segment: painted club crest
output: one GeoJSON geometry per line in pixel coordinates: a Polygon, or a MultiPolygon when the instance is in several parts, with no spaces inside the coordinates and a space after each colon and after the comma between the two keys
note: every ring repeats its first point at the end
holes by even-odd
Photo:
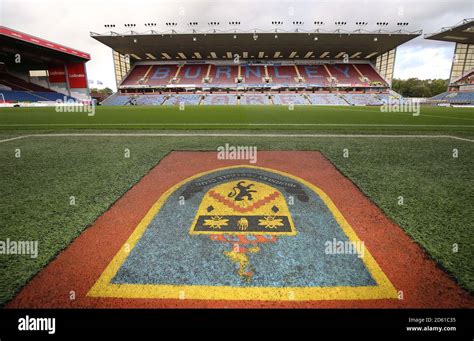
{"type": "Polygon", "coordinates": [[[215,186],[204,195],[190,230],[190,235],[206,234],[214,241],[228,244],[230,249],[223,254],[238,265],[237,273],[247,281],[251,280],[254,271],[247,254],[257,254],[264,245],[276,242],[278,237],[283,235],[290,236],[296,234],[294,224],[284,196],[280,191],[269,185],[252,180],[236,180],[215,186]]]}
{"type": "Polygon", "coordinates": [[[283,300],[287,299],[304,300],[379,298],[396,298],[396,292],[367,249],[363,258],[355,254],[335,255],[325,253],[325,243],[334,239],[348,243],[359,241],[354,232],[335,205],[324,191],[301,178],[271,169],[247,165],[221,168],[199,174],[183,180],[167,190],[148,211],[125,244],[124,249],[118,252],[87,295],[96,297],[165,298],[214,299],[283,300]]]}

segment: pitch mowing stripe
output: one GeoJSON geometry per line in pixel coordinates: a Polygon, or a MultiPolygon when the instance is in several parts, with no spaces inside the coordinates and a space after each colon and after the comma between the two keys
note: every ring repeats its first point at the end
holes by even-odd
{"type": "Polygon", "coordinates": [[[474,143],[474,140],[451,135],[411,135],[407,134],[403,135],[367,134],[273,134],[266,134],[224,133],[56,133],[54,134],[37,134],[25,135],[7,139],[0,141],[2,143],[24,138],[35,137],[262,137],[279,138],[283,137],[288,138],[339,138],[343,137],[356,138],[402,138],[451,139],[474,143]]]}
{"type": "MultiPolygon", "coordinates": [[[[462,120],[474,121],[474,119],[472,118],[455,117],[451,116],[442,116],[436,115],[424,114],[420,112],[420,114],[416,117],[424,117],[422,116],[428,117],[432,117],[436,118],[462,120]]],[[[384,112],[380,111],[380,114],[389,114],[403,116],[409,117],[413,117],[413,113],[411,112],[390,112],[388,111],[384,112]]],[[[361,112],[372,113],[375,111],[369,110],[357,109],[339,108],[339,110],[350,111],[350,112],[354,111],[361,112]]]]}
{"type": "Polygon", "coordinates": [[[361,124],[353,123],[355,124],[319,123],[221,123],[212,122],[208,123],[61,123],[49,124],[45,123],[19,124],[6,124],[0,125],[0,127],[50,127],[73,126],[71,127],[80,126],[89,126],[93,127],[98,126],[162,126],[231,126],[325,126],[348,127],[440,127],[447,128],[445,127],[464,128],[474,128],[474,125],[448,125],[426,124],[361,124]]]}

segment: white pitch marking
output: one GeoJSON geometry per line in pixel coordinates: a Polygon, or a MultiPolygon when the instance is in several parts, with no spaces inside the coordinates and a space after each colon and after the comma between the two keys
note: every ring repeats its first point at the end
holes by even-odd
{"type": "Polygon", "coordinates": [[[21,135],[23,136],[19,136],[15,137],[2,140],[0,140],[0,143],[8,142],[10,141],[26,138],[31,136],[33,135],[21,135]]]}
{"type": "Polygon", "coordinates": [[[358,138],[414,138],[427,139],[431,138],[438,139],[451,139],[469,142],[474,142],[474,140],[451,135],[411,135],[407,134],[403,135],[367,134],[277,134],[273,133],[269,134],[231,133],[52,133],[50,134],[34,134],[21,136],[4,140],[0,140],[0,143],[6,142],[22,138],[33,137],[261,137],[308,138],[341,138],[345,137],[358,138]]]}
{"type": "Polygon", "coordinates": [[[0,127],[39,127],[74,126],[120,126],[124,127],[129,126],[327,126],[368,127],[455,127],[474,128],[474,125],[434,125],[412,124],[348,124],[314,123],[95,123],[91,124],[85,123],[58,123],[56,124],[8,124],[0,125],[0,127]]]}

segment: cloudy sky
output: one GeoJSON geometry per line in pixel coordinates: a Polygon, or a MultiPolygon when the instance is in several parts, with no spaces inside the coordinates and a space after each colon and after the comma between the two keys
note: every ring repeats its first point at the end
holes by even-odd
{"type": "MultiPolygon", "coordinates": [[[[397,30],[396,22],[409,22],[405,29],[411,31],[421,30],[425,33],[437,32],[442,26],[451,26],[466,18],[474,18],[474,0],[397,0],[393,1],[381,0],[291,0],[216,0],[212,1],[192,0],[132,0],[70,0],[0,0],[0,25],[26,32],[91,54],[92,60],[87,63],[88,76],[90,80],[100,80],[107,86],[115,89],[111,49],[90,38],[90,32],[105,33],[104,24],[115,24],[117,32],[123,32],[127,30],[123,25],[128,22],[137,24],[136,31],[147,31],[143,23],[154,22],[158,24],[156,31],[166,31],[165,21],[178,21],[177,31],[189,30],[186,23],[194,20],[202,24],[197,29],[208,29],[207,22],[212,20],[219,21],[223,24],[233,20],[240,20],[242,29],[272,29],[271,20],[280,20],[285,22],[281,29],[294,29],[291,23],[296,20],[305,22],[303,29],[314,30],[313,21],[322,21],[326,22],[324,29],[331,30],[337,28],[330,24],[336,21],[344,21],[348,23],[345,29],[356,30],[355,21],[368,21],[367,30],[377,30],[376,22],[385,21],[390,23],[386,30],[397,30]]],[[[405,79],[411,77],[426,78],[448,78],[454,48],[454,44],[423,40],[421,36],[398,48],[396,60],[395,77],[405,79]]]]}

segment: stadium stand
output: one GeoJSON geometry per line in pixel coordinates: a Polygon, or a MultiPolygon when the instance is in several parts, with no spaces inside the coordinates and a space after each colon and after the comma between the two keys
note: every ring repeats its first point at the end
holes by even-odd
{"type": "Polygon", "coordinates": [[[135,97],[135,104],[138,105],[160,105],[165,101],[166,97],[165,95],[155,94],[153,95],[140,95],[135,97]]]}
{"type": "Polygon", "coordinates": [[[133,68],[122,84],[122,85],[127,86],[131,86],[135,85],[142,84],[144,83],[147,75],[147,72],[150,70],[151,66],[143,65],[137,65],[137,66],[133,68]]]}
{"type": "Polygon", "coordinates": [[[118,89],[128,92],[143,92],[143,94],[127,94],[112,96],[102,103],[105,105],[178,105],[182,103],[186,105],[263,105],[267,104],[286,105],[292,103],[297,105],[381,105],[388,102],[391,97],[387,92],[388,84],[378,73],[370,63],[354,63],[284,64],[277,63],[259,64],[252,63],[239,65],[231,64],[193,63],[147,65],[142,62],[133,67],[125,77],[118,89]],[[146,94],[156,88],[161,91],[175,90],[174,94],[166,95],[146,94]],[[210,93],[213,88],[218,91],[223,88],[230,89],[234,93],[210,93]],[[190,89],[203,89],[201,94],[178,92],[190,89]],[[364,93],[373,86],[377,90],[386,90],[379,93],[364,93]],[[269,91],[265,94],[248,90],[261,90],[263,87],[269,91]],[[342,88],[343,92],[329,92],[335,87],[342,88]],[[317,93],[307,91],[311,89],[324,90],[317,93]],[[296,93],[291,89],[300,89],[304,92],[296,93]],[[276,91],[283,88],[283,92],[276,91]]]}
{"type": "Polygon", "coordinates": [[[179,84],[198,84],[202,83],[207,71],[208,65],[195,65],[191,64],[189,65],[185,65],[181,67],[178,78],[178,80],[174,83],[179,84]]]}
{"type": "Polygon", "coordinates": [[[280,105],[288,105],[292,103],[292,104],[297,105],[307,105],[309,104],[306,98],[301,94],[296,94],[287,93],[283,94],[273,94],[272,97],[273,104],[280,105]]]}
{"type": "MultiPolygon", "coordinates": [[[[281,105],[288,105],[292,103],[295,105],[357,105],[361,106],[372,105],[382,105],[389,102],[400,101],[404,102],[407,100],[396,93],[392,94],[387,92],[379,93],[311,93],[305,92],[301,93],[283,92],[285,93],[269,92],[265,94],[249,92],[235,93],[202,93],[199,94],[191,93],[155,94],[115,94],[106,99],[101,105],[178,105],[182,103],[186,105],[262,105],[270,104],[281,105]]],[[[457,97],[457,102],[463,102],[465,103],[472,100],[470,93],[462,93],[457,97]]],[[[438,96],[440,100],[446,98],[446,93],[438,96]]],[[[454,93],[449,93],[454,97],[454,93]]],[[[456,102],[454,98],[451,101],[456,102]]]]}
{"type": "Polygon", "coordinates": [[[145,78],[142,83],[147,85],[154,86],[167,85],[170,83],[176,83],[179,79],[179,75],[180,67],[177,65],[155,65],[150,67],[145,78]]]}
{"type": "Polygon", "coordinates": [[[249,85],[257,85],[266,83],[265,79],[266,77],[265,69],[263,65],[242,65],[241,68],[240,77],[242,77],[242,83],[249,85]]]}
{"type": "Polygon", "coordinates": [[[230,84],[234,84],[237,82],[238,74],[238,66],[234,65],[211,65],[210,73],[207,79],[206,83],[211,83],[217,85],[230,84]]]}
{"type": "Polygon", "coordinates": [[[201,105],[237,105],[237,95],[235,94],[208,94],[201,103],[201,105]]]}
{"type": "Polygon", "coordinates": [[[431,100],[441,102],[446,102],[452,104],[474,104],[474,92],[464,92],[458,91],[460,92],[452,91],[449,91],[442,93],[435,96],[431,98],[431,100]]]}
{"type": "Polygon", "coordinates": [[[252,86],[257,86],[265,84],[295,86],[303,87],[309,85],[324,87],[330,86],[338,83],[344,86],[369,86],[369,83],[377,83],[384,87],[388,85],[370,64],[356,64],[288,65],[240,65],[186,64],[167,64],[165,65],[135,65],[122,82],[121,87],[128,88],[141,85],[157,87],[171,84],[182,85],[195,85],[200,86],[204,84],[215,85],[235,85],[239,83],[252,86]]]}
{"type": "Polygon", "coordinates": [[[118,93],[116,93],[106,99],[102,102],[102,105],[107,106],[120,106],[127,105],[129,102],[131,98],[131,96],[129,95],[122,95],[118,93]]]}
{"type": "Polygon", "coordinates": [[[180,105],[181,103],[185,105],[198,105],[202,99],[202,95],[196,94],[173,94],[166,99],[163,104],[166,105],[180,105]]]}
{"type": "Polygon", "coordinates": [[[374,94],[361,94],[347,93],[349,94],[345,94],[341,95],[346,99],[346,101],[352,105],[358,105],[362,106],[373,105],[381,105],[384,103],[374,94]]]}
{"type": "Polygon", "coordinates": [[[295,65],[280,65],[282,66],[275,65],[267,66],[267,70],[270,82],[274,84],[287,84],[289,85],[300,84],[299,79],[297,68],[295,65]]]}
{"type": "MultiPolygon", "coordinates": [[[[157,94],[115,94],[106,99],[102,104],[111,106],[116,105],[178,105],[182,103],[186,105],[263,105],[271,104],[280,105],[288,105],[292,103],[295,105],[354,105],[359,106],[382,105],[391,101],[405,101],[407,100],[395,93],[396,96],[386,92],[384,93],[294,93],[290,92],[282,93],[267,93],[267,94],[247,92],[239,94],[235,93],[207,93],[197,94],[189,93],[157,94]]],[[[464,93],[458,98],[458,102],[472,100],[468,93],[464,93]]]]}
{"type": "Polygon", "coordinates": [[[368,82],[361,80],[361,76],[357,72],[352,64],[328,64],[327,68],[332,76],[336,79],[338,84],[349,85],[347,86],[362,85],[367,85],[368,82]]]}
{"type": "Polygon", "coordinates": [[[24,91],[49,92],[54,92],[51,90],[43,87],[26,81],[16,77],[7,73],[0,73],[0,84],[7,86],[11,88],[11,90],[24,91]]]}
{"type": "Polygon", "coordinates": [[[52,92],[25,91],[11,90],[0,90],[0,100],[5,100],[3,101],[12,103],[21,102],[48,102],[60,100],[75,100],[73,97],[67,96],[63,94],[52,92]]]}
{"type": "Polygon", "coordinates": [[[346,101],[341,97],[336,94],[322,93],[324,94],[308,94],[306,95],[310,103],[314,105],[348,105],[348,102],[346,101]]]}
{"type": "Polygon", "coordinates": [[[42,105],[55,105],[58,100],[74,101],[79,100],[85,103],[91,100],[87,77],[87,71],[85,65],[90,59],[90,55],[81,51],[58,44],[27,33],[18,31],[4,26],[0,26],[0,99],[2,106],[22,106],[22,103],[29,106],[42,105]],[[21,56],[21,63],[16,60],[21,56]]]}
{"type": "Polygon", "coordinates": [[[271,104],[267,94],[257,94],[247,93],[240,96],[240,104],[243,105],[266,105],[271,104]]]}
{"type": "MultiPolygon", "coordinates": [[[[392,31],[355,32],[343,35],[339,30],[314,33],[296,32],[231,32],[214,30],[203,32],[192,30],[192,32],[175,32],[171,35],[157,34],[152,31],[142,32],[137,40],[137,32],[122,32],[118,40],[115,34],[91,32],[91,37],[113,50],[116,85],[120,94],[139,93],[143,96],[158,92],[172,94],[163,101],[162,105],[175,105],[181,103],[195,105],[261,105],[265,104],[284,105],[292,103],[298,105],[382,105],[389,97],[380,95],[387,93],[392,82],[395,59],[394,53],[397,47],[421,35],[421,31],[406,32],[392,31]],[[345,94],[355,94],[346,98],[345,94]]],[[[156,104],[152,99],[135,98],[138,105],[156,104]]],[[[130,103],[117,97],[112,97],[103,103],[109,105],[121,102],[130,103]]]]}
{"type": "Polygon", "coordinates": [[[370,64],[353,64],[353,67],[360,73],[361,77],[366,78],[369,83],[369,84],[378,83],[382,85],[387,85],[387,83],[370,64]]]}
{"type": "Polygon", "coordinates": [[[330,76],[327,69],[325,65],[299,65],[297,70],[301,70],[300,74],[304,79],[306,84],[315,86],[326,87],[331,85],[330,76]]]}

